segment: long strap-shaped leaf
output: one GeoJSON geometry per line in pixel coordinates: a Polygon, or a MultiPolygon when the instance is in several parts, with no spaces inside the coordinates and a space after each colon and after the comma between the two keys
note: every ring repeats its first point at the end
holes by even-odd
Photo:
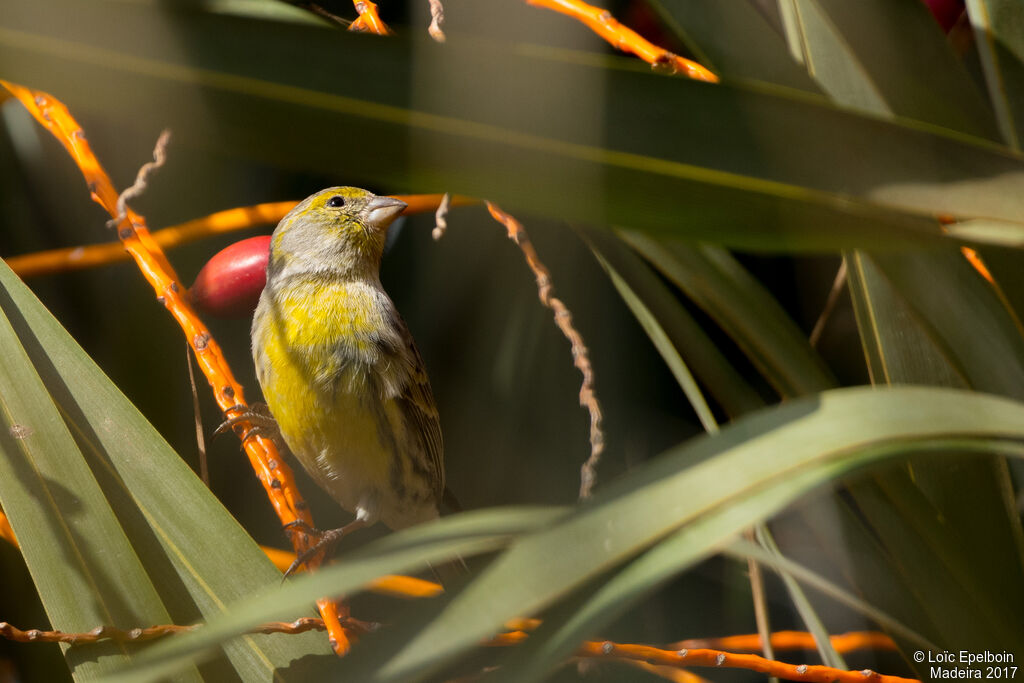
{"type": "MultiPolygon", "coordinates": [[[[626,561],[672,534],[692,529],[691,546],[677,556],[675,571],[680,571],[724,546],[737,532],[770,515],[811,488],[870,462],[919,452],[949,449],[1012,453],[1024,457],[1024,403],[949,389],[903,387],[890,389],[857,388],[837,390],[775,406],[727,426],[716,436],[697,439],[669,452],[607,488],[575,512],[517,540],[409,643],[392,641],[386,644],[396,654],[385,660],[374,658],[371,669],[348,673],[364,680],[418,680],[497,630],[510,618],[533,614],[595,576],[626,561]]],[[[408,533],[367,548],[351,569],[342,564],[286,587],[287,598],[269,596],[248,604],[236,618],[210,627],[221,638],[317,595],[328,585],[353,586],[368,568],[391,572],[384,547],[414,540],[416,533],[408,533]]],[[[214,639],[196,633],[152,648],[153,661],[209,646],[214,639]]],[[[459,523],[458,515],[435,526],[439,532],[459,523]]],[[[508,521],[498,516],[492,523],[508,532],[508,521]]],[[[488,530],[483,518],[477,517],[481,534],[488,530]]],[[[598,628],[602,620],[587,622],[587,629],[598,628]]],[[[142,673],[131,680],[150,680],[142,673]]]]}
{"type": "MultiPolygon", "coordinates": [[[[1024,605],[1024,592],[1020,591],[1021,533],[1017,516],[1005,513],[1012,501],[1005,464],[995,460],[942,463],[923,458],[908,466],[894,467],[850,488],[859,512],[836,510],[837,518],[846,521],[853,580],[872,599],[894,598],[900,612],[917,615],[915,627],[932,632],[942,643],[996,641],[1002,634],[1017,631],[1012,614],[1024,605]],[[848,528],[868,520],[871,530],[861,534],[848,528]]],[[[1024,380],[1024,339],[1013,313],[990,286],[953,250],[929,250],[895,256],[865,252],[848,254],[849,277],[862,340],[873,380],[878,383],[919,383],[964,387],[1019,397],[1024,380]]],[[[936,61],[923,58],[942,43],[925,39],[927,30],[936,31],[921,3],[889,2],[842,3],[831,0],[782,0],[794,9],[796,21],[787,26],[803,47],[806,64],[823,88],[840,102],[890,116],[919,115],[919,106],[942,88],[921,88],[937,75],[936,61]],[[919,26],[902,39],[905,26],[892,20],[897,13],[916,15],[919,26]]],[[[830,517],[823,500],[807,520],[827,539],[837,533],[822,527],[822,520],[830,517]]],[[[941,116],[967,113],[975,104],[965,94],[969,107],[937,102],[941,116]]],[[[958,126],[965,130],[983,121],[974,115],[958,126]]],[[[949,71],[954,82],[963,76],[960,67],[949,71]]]]}
{"type": "MultiPolygon", "coordinates": [[[[62,486],[100,486],[87,496],[77,491],[78,500],[113,510],[124,531],[91,528],[81,536],[82,543],[106,552],[73,553],[68,542],[57,558],[77,557],[87,564],[82,573],[105,570],[101,562],[125,554],[117,545],[126,534],[131,546],[123,562],[125,572],[140,559],[164,606],[159,613],[147,613],[130,580],[111,581],[97,587],[101,594],[92,596],[72,580],[48,581],[45,575],[76,570],[63,561],[31,562],[36,545],[45,539],[25,523],[1,486],[12,477],[0,477],[0,494],[25,550],[44,604],[55,609],[129,603],[132,613],[103,615],[87,610],[71,621],[51,617],[54,628],[81,632],[106,624],[129,628],[168,623],[186,623],[213,616],[260,586],[277,586],[281,576],[250,537],[144,417],[113,384],[8,267],[0,261],[0,306],[8,315],[27,356],[33,364],[51,401],[56,403],[64,420],[51,420],[36,438],[65,439],[67,423],[74,435],[71,448],[60,448],[59,457],[62,486]],[[72,590],[78,598],[68,603],[65,590],[72,590]]],[[[330,652],[321,634],[310,633],[295,637],[251,636],[227,646],[226,653],[235,673],[245,679],[267,678],[299,657],[330,652]]],[[[30,514],[52,516],[52,526],[60,520],[42,504],[48,498],[36,494],[30,514]]],[[[26,382],[17,382],[13,396],[26,394],[26,382]]],[[[2,354],[10,362],[19,357],[13,349],[2,354]]]]}
{"type": "Polygon", "coordinates": [[[1003,138],[1007,145],[1019,151],[1024,143],[1024,88],[1019,87],[1024,80],[1024,6],[1015,0],[967,0],[966,4],[974,30],[992,106],[995,111],[1003,138]]]}
{"type": "Polygon", "coordinates": [[[612,233],[604,230],[580,230],[588,244],[626,304],[634,314],[668,366],[693,407],[706,431],[717,432],[717,425],[694,378],[700,379],[707,392],[719,402],[729,415],[739,415],[763,406],[763,400],[730,363],[670,290],[643,261],[612,233]]]}
{"type": "Polygon", "coordinates": [[[9,77],[55,93],[74,109],[162,122],[210,149],[336,173],[338,154],[367,181],[416,189],[449,188],[501,202],[503,206],[593,224],[611,224],[773,250],[818,249],[877,244],[904,246],[943,238],[933,212],[994,219],[1019,226],[1024,209],[1024,163],[1018,156],[981,138],[910,120],[889,121],[844,110],[820,98],[787,88],[691,82],[613,66],[608,62],[532,54],[505,46],[451,41],[442,47],[398,37],[376,41],[301,25],[286,25],[97,0],[82,21],[65,21],[76,3],[9,0],[0,23],[0,58],[9,77]],[[568,83],[574,90],[551,107],[548,93],[564,93],[568,83]],[[175,39],[151,40],[142,36],[166,36],[171,31],[175,39]],[[275,54],[261,50],[272,41],[275,54]],[[197,46],[185,55],[181,45],[197,46]],[[603,111],[599,126],[593,111],[603,111]]]}
{"type": "MultiPolygon", "coordinates": [[[[170,621],[170,617],[115,514],[17,336],[11,322],[21,322],[21,314],[7,292],[0,290],[0,409],[0,501],[11,522],[53,628],[71,632],[83,632],[105,624],[126,628],[170,621]]],[[[107,642],[99,647],[66,651],[71,670],[77,680],[92,680],[126,663],[127,647],[107,642]]],[[[199,680],[197,671],[193,671],[182,679],[199,680]]]]}

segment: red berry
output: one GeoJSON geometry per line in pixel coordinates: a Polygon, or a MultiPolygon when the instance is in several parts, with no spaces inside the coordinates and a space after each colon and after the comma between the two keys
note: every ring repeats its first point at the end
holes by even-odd
{"type": "Polygon", "coordinates": [[[964,11],[965,7],[964,0],[923,0],[944,31],[948,33],[964,11]]]}
{"type": "Polygon", "coordinates": [[[266,269],[268,261],[271,236],[265,235],[245,239],[228,246],[216,254],[203,266],[190,290],[191,302],[200,312],[219,317],[244,317],[253,313],[266,282],[266,269]]]}

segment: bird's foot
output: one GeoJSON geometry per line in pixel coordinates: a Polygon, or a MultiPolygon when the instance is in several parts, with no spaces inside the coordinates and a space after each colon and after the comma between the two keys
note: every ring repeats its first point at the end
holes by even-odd
{"type": "Polygon", "coordinates": [[[315,529],[300,519],[285,525],[285,530],[290,533],[298,531],[315,540],[311,546],[299,554],[283,575],[285,579],[314,557],[321,553],[329,554],[342,539],[350,533],[366,526],[366,521],[358,517],[345,526],[336,529],[324,530],[315,529]]]}
{"type": "Polygon", "coordinates": [[[214,437],[232,430],[240,423],[247,422],[252,426],[240,436],[243,443],[254,436],[260,435],[271,439],[280,450],[287,449],[276,420],[266,404],[257,402],[247,406],[238,404],[227,409],[225,413],[230,414],[235,413],[218,426],[214,432],[214,437]]]}

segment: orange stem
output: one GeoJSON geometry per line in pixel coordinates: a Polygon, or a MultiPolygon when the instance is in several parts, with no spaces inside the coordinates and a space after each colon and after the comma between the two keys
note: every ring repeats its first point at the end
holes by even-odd
{"type": "Polygon", "coordinates": [[[379,35],[389,35],[391,32],[380,18],[378,13],[377,6],[372,0],[354,0],[354,6],[359,16],[349,27],[349,31],[367,31],[379,35]]]}
{"type": "Polygon", "coordinates": [[[584,643],[577,652],[577,656],[616,659],[636,659],[656,665],[675,667],[691,667],[695,666],[746,669],[789,680],[823,683],[914,683],[917,679],[883,675],[870,670],[846,671],[820,665],[795,665],[766,659],[757,655],[731,653],[713,649],[692,649],[666,650],[644,645],[592,641],[584,643]]]}
{"type": "MultiPolygon", "coordinates": [[[[856,683],[863,681],[874,683],[919,683],[914,679],[882,675],[870,670],[845,671],[823,666],[794,665],[765,659],[755,655],[741,655],[714,649],[667,650],[643,645],[621,644],[610,641],[587,641],[576,652],[575,657],[610,659],[639,666],[664,678],[682,683],[694,683],[705,680],[685,671],[689,667],[697,666],[747,669],[797,681],[856,683]]],[[[25,632],[5,622],[0,622],[0,637],[23,643],[35,642],[92,643],[107,640],[122,642],[142,642],[201,628],[197,625],[182,626],[165,625],[127,630],[103,626],[84,633],[71,633],[33,629],[25,632]]],[[[249,633],[298,633],[321,628],[320,619],[304,618],[291,623],[269,622],[251,629],[249,633]]],[[[485,643],[491,646],[513,646],[528,637],[525,632],[503,634],[485,643]]],[[[372,625],[352,621],[354,629],[368,630],[372,625]]]]}
{"type": "MultiPolygon", "coordinates": [[[[296,205],[298,201],[281,201],[229,209],[173,226],[153,231],[150,236],[163,249],[173,248],[212,236],[245,230],[261,225],[276,224],[296,205]]],[[[7,263],[22,279],[36,276],[95,267],[130,260],[130,256],[121,241],[49,250],[5,258],[7,263]]],[[[443,196],[439,194],[394,195],[409,205],[404,214],[412,214],[437,210],[443,196]]],[[[463,206],[480,202],[464,195],[451,198],[451,204],[463,206]]]]}
{"type": "Polygon", "coordinates": [[[17,548],[20,547],[13,530],[5,513],[0,509],[0,538],[2,538],[17,548]]]}
{"type": "Polygon", "coordinates": [[[656,68],[665,69],[673,73],[681,73],[690,78],[710,82],[718,82],[718,77],[700,64],[670,52],[651,43],[635,32],[618,22],[609,11],[590,5],[580,0],[526,0],[527,4],[552,10],[574,18],[588,26],[591,30],[617,49],[634,54],[656,68]]]}
{"type": "Polygon", "coordinates": [[[992,285],[996,284],[993,277],[979,254],[972,248],[963,245],[960,250],[963,255],[977,272],[992,285]]]}
{"type": "Polygon", "coordinates": [[[443,587],[438,583],[413,577],[398,575],[385,575],[374,580],[367,586],[368,590],[380,594],[408,598],[427,598],[434,597],[444,592],[443,587]]]}
{"type": "MultiPolygon", "coordinates": [[[[150,234],[142,217],[128,208],[125,217],[117,227],[119,238],[157,294],[157,300],[166,307],[182,329],[204,374],[215,389],[215,399],[227,418],[232,410],[245,405],[242,387],[234,378],[216,341],[185,300],[183,287],[179,285],[177,276],[160,247],[150,234]]],[[[63,104],[48,94],[1,80],[0,84],[15,96],[42,125],[61,142],[79,167],[89,187],[92,198],[113,217],[117,216],[118,193],[90,147],[81,128],[63,104]]],[[[291,470],[277,452],[271,440],[258,435],[243,440],[243,446],[253,467],[282,523],[287,524],[300,520],[313,527],[312,518],[295,484],[291,470]]],[[[341,608],[332,601],[324,599],[318,605],[336,652],[342,654],[350,648],[350,638],[340,622],[341,608]]],[[[311,541],[303,534],[292,534],[292,543],[298,553],[309,547],[311,541]]],[[[253,427],[246,421],[235,425],[236,433],[245,434],[253,427]]],[[[323,558],[317,558],[310,563],[317,566],[323,558]]]]}
{"type": "MultiPolygon", "coordinates": [[[[385,575],[368,584],[367,589],[376,593],[398,597],[413,598],[424,598],[433,597],[443,592],[443,587],[437,583],[413,577],[394,575],[385,575]]],[[[266,546],[260,546],[263,551],[279,570],[283,572],[289,568],[296,558],[296,553],[266,546]]]]}
{"type": "MultiPolygon", "coordinates": [[[[866,631],[832,635],[829,640],[838,653],[846,653],[862,649],[893,650],[897,649],[896,643],[885,633],[866,631]]],[[[761,640],[759,634],[750,634],[702,639],[690,639],[671,644],[671,649],[702,648],[757,652],[762,649],[761,640]]],[[[807,632],[789,631],[780,631],[771,633],[771,645],[774,650],[815,650],[817,645],[813,635],[807,632]]]]}

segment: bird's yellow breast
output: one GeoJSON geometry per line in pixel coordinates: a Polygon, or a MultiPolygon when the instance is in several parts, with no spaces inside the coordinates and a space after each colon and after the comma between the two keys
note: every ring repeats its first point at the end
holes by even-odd
{"type": "Polygon", "coordinates": [[[303,283],[297,283],[272,298],[273,316],[283,339],[289,347],[325,347],[341,343],[350,344],[359,349],[366,349],[366,339],[384,324],[376,291],[370,286],[354,282],[311,281],[303,283]]]}
{"type": "Polygon", "coordinates": [[[263,324],[254,328],[254,352],[265,355],[260,381],[266,401],[293,453],[323,486],[332,489],[331,482],[341,478],[383,485],[387,482],[395,440],[388,435],[390,397],[381,396],[375,385],[381,359],[373,335],[382,328],[387,311],[382,309],[375,291],[368,284],[347,282],[292,283],[284,293],[269,297],[259,305],[268,307],[263,324]]]}

